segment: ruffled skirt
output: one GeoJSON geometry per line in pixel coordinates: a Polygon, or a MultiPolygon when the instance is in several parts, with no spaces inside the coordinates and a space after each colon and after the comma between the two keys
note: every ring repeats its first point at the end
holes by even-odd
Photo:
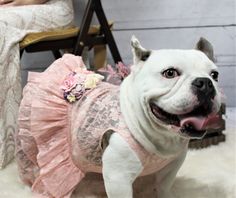
{"type": "Polygon", "coordinates": [[[71,194],[76,186],[84,176],[84,174],[73,162],[71,156],[70,118],[68,112],[70,111],[71,105],[64,99],[62,90],[60,88],[65,78],[72,72],[77,72],[85,67],[81,57],[67,54],[56,61],[43,73],[29,73],[28,83],[24,89],[23,95],[23,99],[20,106],[19,115],[19,131],[16,135],[16,145],[17,143],[16,157],[21,178],[26,183],[32,186],[32,190],[41,197],[54,197],[58,198],[63,197],[70,197],[71,194]]]}

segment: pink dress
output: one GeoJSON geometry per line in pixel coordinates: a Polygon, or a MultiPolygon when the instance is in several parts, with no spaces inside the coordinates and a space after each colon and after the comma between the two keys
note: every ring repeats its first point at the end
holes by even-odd
{"type": "Polygon", "coordinates": [[[78,75],[80,79],[87,79],[87,75],[93,75],[93,73],[84,70],[84,65],[80,57],[67,54],[60,59],[56,61],[43,73],[30,73],[28,83],[24,90],[24,96],[20,106],[19,119],[20,130],[16,136],[17,148],[16,155],[21,177],[24,182],[32,186],[32,191],[43,197],[69,197],[86,173],[91,172],[96,172],[101,173],[102,165],[101,157],[104,150],[102,142],[105,134],[116,132],[121,135],[135,152],[141,161],[144,167],[141,175],[151,174],[160,170],[175,158],[164,159],[154,154],[148,152],[134,139],[126,125],[120,110],[119,103],[119,87],[105,82],[95,81],[90,81],[89,85],[86,80],[81,85],[91,87],[84,89],[74,83],[73,78],[67,78],[72,74],[78,75]],[[72,97],[68,97],[68,93],[73,93],[77,90],[75,95],[78,96],[76,100],[72,97]]]}

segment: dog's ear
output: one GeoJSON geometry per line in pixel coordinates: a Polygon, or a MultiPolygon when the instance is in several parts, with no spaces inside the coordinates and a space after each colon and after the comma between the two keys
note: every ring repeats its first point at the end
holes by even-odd
{"type": "Polygon", "coordinates": [[[141,45],[137,38],[133,35],[131,39],[131,43],[132,49],[133,54],[134,64],[136,64],[140,61],[146,61],[150,55],[151,54],[151,50],[147,50],[141,46],[141,45]]]}
{"type": "Polygon", "coordinates": [[[209,59],[213,61],[214,62],[216,61],[214,56],[214,52],[212,44],[206,39],[202,37],[201,37],[197,43],[195,47],[195,49],[199,50],[205,53],[209,59]]]}

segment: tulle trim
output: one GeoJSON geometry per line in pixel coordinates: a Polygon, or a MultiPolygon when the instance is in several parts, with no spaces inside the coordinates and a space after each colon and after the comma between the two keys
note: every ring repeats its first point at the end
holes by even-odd
{"type": "Polygon", "coordinates": [[[71,157],[70,114],[70,104],[64,100],[63,93],[60,88],[64,78],[71,72],[78,72],[80,69],[85,67],[81,57],[67,54],[60,59],[56,61],[43,73],[29,73],[29,83],[25,89],[19,117],[20,130],[19,135],[33,138],[35,144],[30,146],[30,143],[26,141],[22,141],[21,144],[24,151],[28,158],[40,169],[32,187],[33,191],[47,197],[69,197],[75,187],[84,176],[84,173],[76,166],[74,164],[71,157]]]}

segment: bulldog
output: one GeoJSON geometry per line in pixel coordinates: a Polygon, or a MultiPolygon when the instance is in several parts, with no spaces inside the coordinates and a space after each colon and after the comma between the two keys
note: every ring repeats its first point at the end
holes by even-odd
{"type": "MultiPolygon", "coordinates": [[[[197,44],[196,49],[188,50],[175,50],[171,49],[163,50],[147,50],[141,46],[139,41],[133,36],[131,40],[131,44],[134,58],[134,64],[129,75],[121,85],[120,100],[121,110],[130,131],[135,139],[148,151],[165,159],[174,158],[170,163],[161,169],[158,173],[160,183],[158,187],[158,197],[163,198],[171,198],[170,190],[177,172],[184,160],[186,155],[188,141],[192,138],[202,138],[205,134],[207,129],[216,127],[218,118],[216,114],[219,110],[221,103],[221,96],[218,86],[218,74],[217,67],[214,63],[213,47],[206,39],[201,38],[197,44]]],[[[117,134],[113,134],[110,138],[108,146],[103,155],[103,172],[107,194],[111,197],[132,197],[132,182],[139,176],[143,169],[143,164],[131,150],[125,141],[117,134]]]]}
{"type": "Polygon", "coordinates": [[[72,55],[66,55],[54,63],[43,73],[39,74],[31,73],[29,77],[29,82],[24,90],[24,96],[20,106],[19,119],[19,132],[16,136],[17,150],[16,155],[21,177],[24,182],[31,186],[33,191],[46,197],[69,197],[77,185],[88,172],[95,172],[102,173],[107,196],[111,198],[133,198],[132,183],[140,176],[156,173],[158,182],[157,191],[158,198],[172,198],[170,190],[176,175],[185,158],[189,140],[193,138],[202,138],[205,134],[207,129],[217,127],[217,116],[221,103],[221,95],[217,84],[218,78],[218,71],[214,62],[212,45],[202,37],[193,50],[148,50],[142,47],[134,35],[131,40],[134,63],[131,69],[131,73],[127,76],[119,87],[102,81],[102,76],[87,70],[80,57],[76,57],[72,55]]]}

